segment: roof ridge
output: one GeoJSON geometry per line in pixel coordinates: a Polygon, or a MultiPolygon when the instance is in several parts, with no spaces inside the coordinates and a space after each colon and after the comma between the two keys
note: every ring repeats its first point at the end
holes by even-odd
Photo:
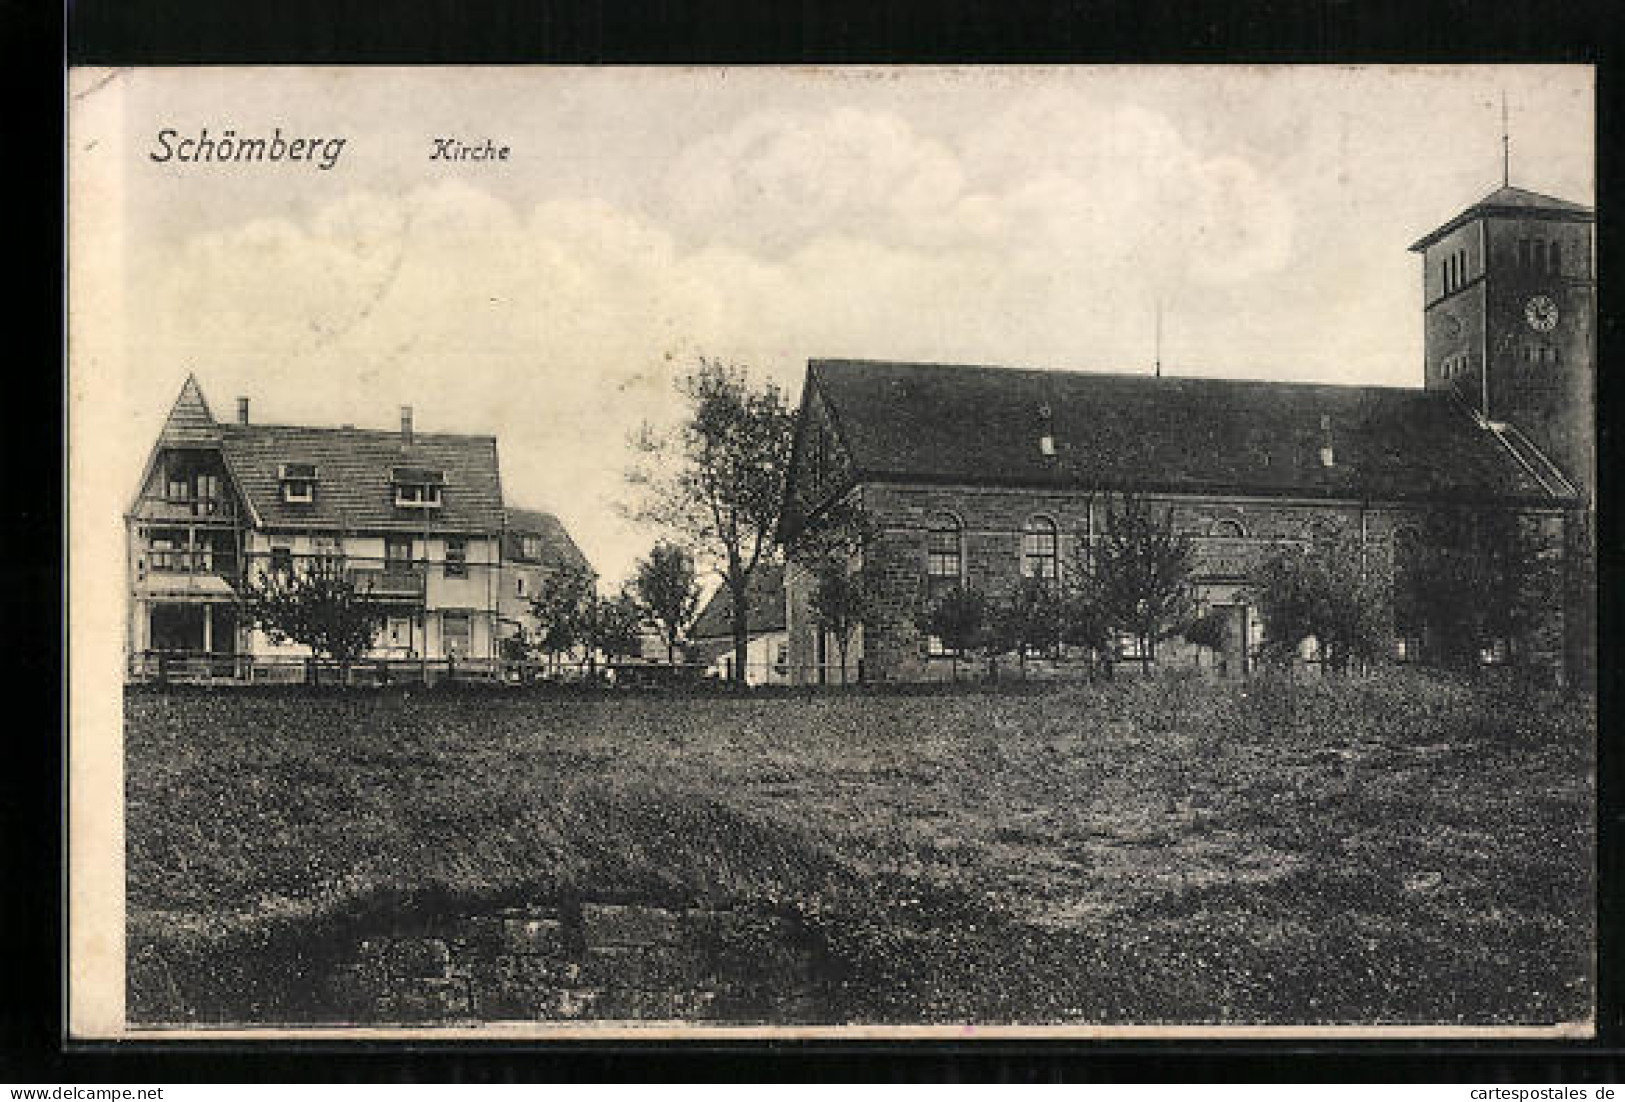
{"type": "MultiPolygon", "coordinates": [[[[354,427],[322,425],[303,425],[287,423],[255,422],[244,424],[237,422],[220,423],[220,427],[233,433],[251,432],[255,430],[289,430],[305,432],[366,435],[388,438],[400,438],[401,434],[398,429],[354,427]]],[[[430,432],[414,430],[412,438],[414,442],[426,439],[437,440],[460,440],[497,441],[497,436],[492,433],[459,433],[438,431],[430,432]]]]}
{"type": "Polygon", "coordinates": [[[1091,378],[1122,380],[1140,380],[1155,385],[1190,383],[1212,385],[1254,385],[1275,388],[1325,389],[1346,392],[1358,391],[1425,395],[1435,393],[1423,387],[1386,384],[1356,384],[1310,380],[1279,380],[1263,378],[1152,374],[1124,371],[1102,371],[1085,368],[1045,368],[987,364],[952,363],[945,362],[840,358],[815,358],[808,361],[810,365],[833,365],[920,368],[1017,373],[1047,378],[1085,376],[1091,378]]]}

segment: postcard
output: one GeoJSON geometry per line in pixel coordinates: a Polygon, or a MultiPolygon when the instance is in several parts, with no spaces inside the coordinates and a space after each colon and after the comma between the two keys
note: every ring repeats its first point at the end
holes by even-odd
{"type": "Polygon", "coordinates": [[[133,68],[72,70],[68,127],[69,1027],[72,1037],[214,1041],[250,1038],[1591,1037],[1596,1006],[1594,73],[1588,66],[962,67],[133,68]]]}

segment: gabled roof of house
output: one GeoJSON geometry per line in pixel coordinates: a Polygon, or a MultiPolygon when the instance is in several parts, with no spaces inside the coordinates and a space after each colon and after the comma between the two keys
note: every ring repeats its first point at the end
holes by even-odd
{"type": "MultiPolygon", "coordinates": [[[[783,564],[764,563],[753,573],[747,591],[747,632],[752,636],[786,630],[786,615],[783,564]]],[[[722,585],[712,595],[696,619],[689,633],[690,639],[698,643],[732,638],[732,593],[726,585],[722,585]]]]}
{"type": "Polygon", "coordinates": [[[165,447],[219,447],[231,475],[259,525],[271,527],[421,531],[497,534],[503,528],[503,513],[496,438],[482,435],[414,433],[409,444],[399,432],[358,429],[216,422],[194,376],[188,376],[161,430],[147,469],[165,447]],[[396,507],[393,483],[403,470],[428,482],[443,479],[442,505],[430,513],[396,507]],[[315,467],[315,499],[309,504],[285,502],[281,490],[283,466],[304,463],[315,467]]]}
{"type": "Polygon", "coordinates": [[[1410,251],[1421,251],[1467,222],[1486,216],[1534,217],[1562,221],[1590,222],[1595,218],[1593,209],[1577,203],[1510,186],[1504,186],[1493,191],[1411,245],[1410,251]]]}
{"type": "Polygon", "coordinates": [[[218,427],[194,375],[189,374],[160,431],[159,444],[163,446],[182,446],[215,443],[219,440],[218,427]]]}
{"type": "Polygon", "coordinates": [[[511,507],[505,509],[504,558],[511,561],[530,562],[553,569],[574,568],[589,571],[593,568],[559,519],[549,512],[511,507]],[[524,536],[534,536],[541,542],[541,556],[535,560],[523,556],[523,540],[524,536]]]}
{"type": "Polygon", "coordinates": [[[809,364],[808,384],[822,394],[860,480],[874,480],[1377,500],[1498,500],[1552,503],[1553,495],[1498,438],[1450,396],[1415,389],[1012,369],[997,367],[816,359],[809,364]],[[1320,450],[1329,434],[1333,463],[1323,466],[1320,450]],[[1043,454],[1040,438],[1052,437],[1054,455],[1043,454]]]}
{"type": "Polygon", "coordinates": [[[498,534],[504,523],[496,438],[489,436],[414,432],[410,445],[395,431],[231,423],[219,425],[221,447],[242,492],[250,499],[263,526],[277,526],[480,533],[498,534]],[[423,511],[395,507],[394,484],[396,467],[443,472],[442,505],[425,516],[423,511]],[[316,468],[316,490],[312,504],[288,504],[281,496],[281,465],[289,462],[312,463],[316,468]]]}

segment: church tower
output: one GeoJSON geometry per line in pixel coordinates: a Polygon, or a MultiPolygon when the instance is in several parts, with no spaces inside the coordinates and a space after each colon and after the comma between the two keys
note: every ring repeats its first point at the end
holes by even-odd
{"type": "Polygon", "coordinates": [[[1520,436],[1560,470],[1571,486],[1589,498],[1595,485],[1594,410],[1596,337],[1595,316],[1594,214],[1590,207],[1504,185],[1410,246],[1423,256],[1425,387],[1450,392],[1515,443],[1520,436]]]}

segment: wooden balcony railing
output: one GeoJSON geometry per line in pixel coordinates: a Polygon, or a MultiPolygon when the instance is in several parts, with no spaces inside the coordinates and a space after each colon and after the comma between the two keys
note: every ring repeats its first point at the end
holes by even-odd
{"type": "Polygon", "coordinates": [[[423,598],[425,591],[425,571],[417,566],[386,565],[382,567],[353,567],[348,570],[348,576],[354,585],[375,597],[386,598],[423,598]]]}
{"type": "Polygon", "coordinates": [[[204,519],[234,521],[238,516],[230,498],[171,498],[158,496],[142,498],[139,511],[144,519],[157,520],[190,521],[204,519]]]}

